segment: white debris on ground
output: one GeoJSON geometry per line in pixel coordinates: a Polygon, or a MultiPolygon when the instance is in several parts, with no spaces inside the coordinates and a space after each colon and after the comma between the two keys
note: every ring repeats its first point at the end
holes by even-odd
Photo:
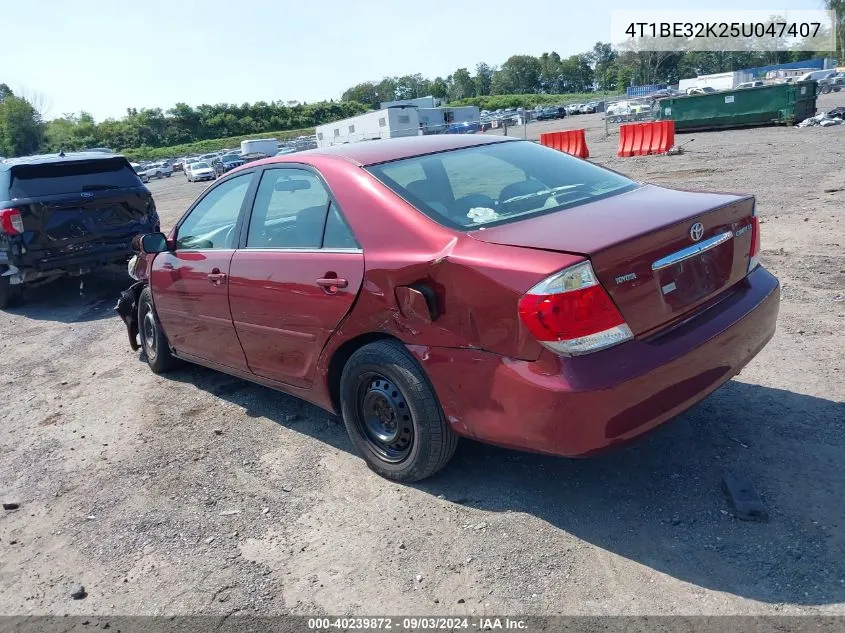
{"type": "Polygon", "coordinates": [[[841,107],[838,107],[826,113],[824,112],[804,120],[795,126],[801,128],[805,127],[818,126],[826,127],[845,123],[845,108],[841,107]]]}

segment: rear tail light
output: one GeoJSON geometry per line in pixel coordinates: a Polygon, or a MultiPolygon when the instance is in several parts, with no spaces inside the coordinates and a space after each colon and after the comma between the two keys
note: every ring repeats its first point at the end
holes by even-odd
{"type": "Polygon", "coordinates": [[[598,281],[589,260],[554,274],[530,289],[520,300],[518,308],[520,317],[527,328],[540,343],[554,352],[569,356],[581,355],[597,351],[631,339],[633,335],[618,309],[598,281]]]}
{"type": "Polygon", "coordinates": [[[749,273],[759,265],[760,261],[760,227],[759,218],[756,214],[756,207],[752,212],[752,235],[750,251],[749,263],[747,272],[749,273]]]}
{"type": "Polygon", "coordinates": [[[24,229],[22,217],[19,209],[14,208],[0,209],[0,231],[8,235],[17,235],[23,233],[24,229]]]}

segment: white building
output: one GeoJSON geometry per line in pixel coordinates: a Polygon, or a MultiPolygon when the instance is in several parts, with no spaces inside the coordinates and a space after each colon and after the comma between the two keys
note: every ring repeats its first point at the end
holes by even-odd
{"type": "Polygon", "coordinates": [[[376,139],[421,135],[420,121],[417,108],[413,107],[402,108],[398,107],[371,112],[315,127],[317,147],[321,148],[341,144],[376,139]]]}

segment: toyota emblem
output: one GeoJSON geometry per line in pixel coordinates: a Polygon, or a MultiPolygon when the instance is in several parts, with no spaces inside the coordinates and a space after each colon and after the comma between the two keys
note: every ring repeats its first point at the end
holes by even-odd
{"type": "Polygon", "coordinates": [[[704,228],[702,223],[696,222],[690,227],[689,234],[691,239],[695,242],[699,241],[702,237],[704,233],[704,228]]]}

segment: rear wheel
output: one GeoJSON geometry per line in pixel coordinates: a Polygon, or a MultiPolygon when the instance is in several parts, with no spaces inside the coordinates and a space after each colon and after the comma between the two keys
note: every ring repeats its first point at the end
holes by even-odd
{"type": "Polygon", "coordinates": [[[446,421],[432,387],[416,362],[402,344],[395,341],[377,341],[361,348],[352,355],[343,370],[340,385],[342,415],[350,438],[371,469],[382,476],[395,481],[412,482],[431,476],[445,466],[454,453],[458,438],[446,421]]]}
{"type": "MultiPolygon", "coordinates": [[[[11,284],[9,277],[5,276],[0,276],[0,309],[5,309],[13,306],[17,304],[22,300],[23,290],[22,286],[18,284],[14,285],[11,284]]],[[[0,274],[5,271],[0,270],[0,274]]]]}
{"type": "Polygon", "coordinates": [[[140,294],[138,302],[138,326],[142,347],[146,356],[148,364],[153,372],[157,374],[163,373],[179,365],[179,360],[172,354],[168,341],[155,312],[150,289],[146,287],[140,294]]]}

